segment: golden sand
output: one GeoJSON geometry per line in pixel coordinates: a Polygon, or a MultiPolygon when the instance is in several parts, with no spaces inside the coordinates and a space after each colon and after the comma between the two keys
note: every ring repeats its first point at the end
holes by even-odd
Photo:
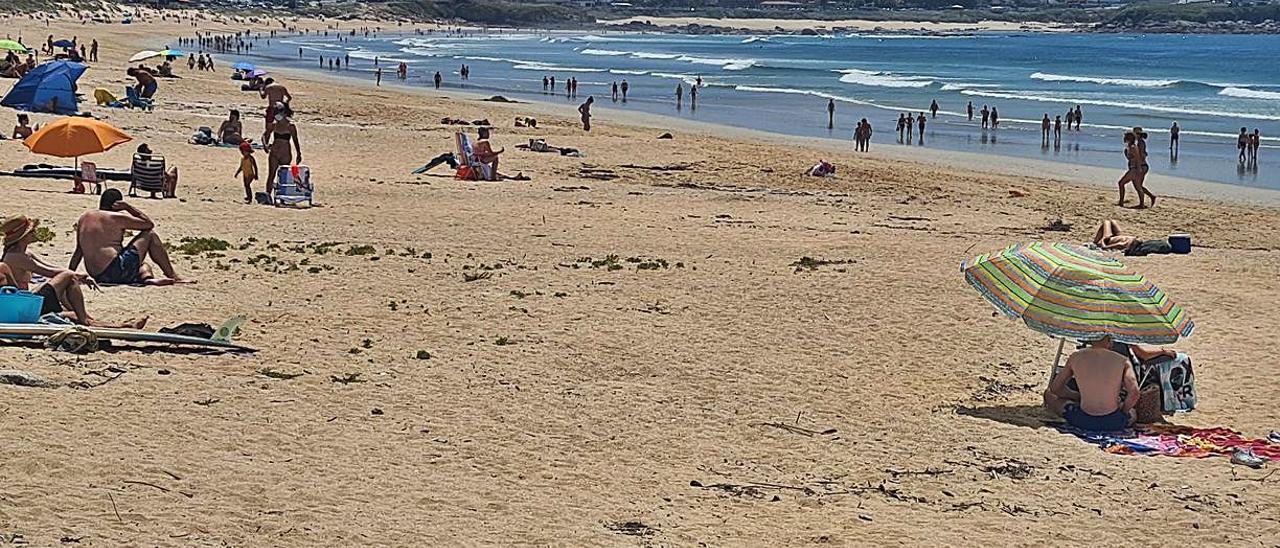
{"type": "MultiPolygon", "coordinates": [[[[154,327],[248,315],[240,341],[262,349],[250,356],[121,351],[76,356],[28,347],[0,347],[0,369],[23,369],[64,385],[54,389],[0,387],[0,545],[18,535],[34,546],[199,546],[709,545],[1274,545],[1280,538],[1280,478],[1213,459],[1115,457],[1047,427],[1038,405],[1056,344],[1016,323],[998,317],[958,274],[961,259],[1011,243],[1032,240],[1086,242],[1102,217],[1144,236],[1190,230],[1199,246],[1192,255],[1128,259],[1186,307],[1200,328],[1178,347],[1196,358],[1201,406],[1177,424],[1232,427],[1256,436],[1280,427],[1275,349],[1279,346],[1280,212],[1272,208],[1166,197],[1150,211],[1117,209],[1110,190],[1044,179],[1045,171],[1016,177],[845,151],[836,152],[675,130],[675,140],[656,140],[662,118],[637,127],[601,108],[590,136],[578,129],[569,106],[490,103],[423,90],[345,85],[288,73],[302,144],[324,207],[295,211],[243,204],[235,150],[185,144],[197,126],[215,126],[231,106],[249,113],[246,128],[261,129],[261,99],[240,89],[220,70],[162,82],[155,113],[95,109],[136,141],[95,158],[99,166],[127,167],[131,148],[144,141],[181,170],[180,200],[136,200],[167,240],[212,236],[235,245],[217,256],[177,255],[178,270],[199,284],[167,288],[114,287],[89,295],[89,309],[105,320],[152,314],[154,327]],[[506,171],[526,173],[533,182],[472,183],[408,172],[452,146],[453,128],[437,123],[444,116],[494,121],[506,171]],[[517,151],[513,146],[536,137],[586,151],[585,159],[517,151]],[[821,155],[840,165],[839,177],[818,180],[799,174],[821,155]],[[515,115],[537,115],[538,130],[512,128],[515,115]],[[794,266],[803,256],[839,262],[811,270],[794,266]],[[1045,230],[1057,218],[1071,225],[1069,233],[1045,230]]],[[[68,182],[4,178],[0,215],[27,214],[56,230],[56,239],[35,249],[62,265],[73,250],[72,222],[97,199],[65,193],[68,182]]],[[[191,31],[188,25],[154,22],[126,26],[54,24],[53,31],[101,40],[104,58],[81,79],[82,88],[123,86],[125,58],[160,37],[191,31]]],[[[0,143],[0,167],[47,160],[8,140],[0,143]]],[[[11,18],[8,31],[44,36],[43,23],[11,18]]]]}

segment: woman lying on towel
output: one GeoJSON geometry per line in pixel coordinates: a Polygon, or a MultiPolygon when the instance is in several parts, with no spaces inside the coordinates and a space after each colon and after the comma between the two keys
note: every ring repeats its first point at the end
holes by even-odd
{"type": "Polygon", "coordinates": [[[1152,254],[1169,254],[1174,252],[1168,239],[1140,240],[1135,237],[1122,234],[1117,221],[1113,220],[1104,220],[1096,232],[1093,243],[1102,249],[1109,250],[1122,251],[1127,256],[1144,256],[1152,254]]]}

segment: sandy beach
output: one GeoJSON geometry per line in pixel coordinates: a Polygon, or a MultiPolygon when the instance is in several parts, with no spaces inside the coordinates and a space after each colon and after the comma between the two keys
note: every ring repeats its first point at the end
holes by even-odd
{"type": "MultiPolygon", "coordinates": [[[[230,107],[245,111],[247,133],[261,134],[263,101],[230,80],[226,60],[216,70],[162,82],[154,113],[87,107],[133,136],[134,141],[94,158],[99,166],[127,168],[133,148],[144,142],[180,169],[179,200],[134,200],[170,243],[197,236],[228,241],[226,252],[175,255],[178,270],[199,283],[167,288],[113,287],[87,294],[90,310],[105,320],[152,314],[151,327],[248,315],[239,341],[261,349],[251,356],[123,350],[79,356],[23,346],[0,346],[0,369],[21,369],[58,383],[58,388],[0,387],[0,545],[17,536],[34,546],[643,546],[1181,544],[1279,545],[1280,477],[1210,459],[1116,456],[1048,427],[1039,401],[1057,344],[994,311],[960,276],[959,263],[974,255],[1022,241],[1088,242],[1099,220],[1112,217],[1135,234],[1193,233],[1195,253],[1124,259],[1169,292],[1199,323],[1195,335],[1176,346],[1195,357],[1201,405],[1175,424],[1230,427],[1255,437],[1280,428],[1273,350],[1280,342],[1274,311],[1280,304],[1280,213],[1273,194],[1188,182],[1146,212],[1114,206],[1117,172],[936,151],[916,162],[880,146],[860,155],[833,142],[764,136],[599,109],[587,135],[569,106],[483,102],[474,96],[276,72],[294,95],[295,123],[322,207],[295,210],[243,205],[236,150],[186,144],[198,126],[217,126],[230,107]],[[474,183],[455,180],[444,167],[422,176],[409,172],[454,145],[443,117],[492,120],[504,172],[529,175],[531,182],[474,183]],[[533,137],[584,151],[583,159],[515,150],[533,137]],[[833,179],[802,175],[820,157],[840,166],[833,179]],[[538,130],[512,127],[515,116],[537,116],[538,130]],[[802,257],[829,261],[810,270],[802,257]]],[[[193,31],[189,22],[141,21],[128,26],[9,19],[6,33],[98,38],[103,58],[80,79],[81,90],[123,87],[128,56],[193,31]]],[[[73,222],[97,197],[65,193],[69,182],[4,177],[0,216],[28,214],[57,235],[34,249],[62,266],[74,250],[73,222]]],[[[51,160],[0,140],[0,169],[51,160]]],[[[204,32],[243,29],[205,21],[204,32]]]]}

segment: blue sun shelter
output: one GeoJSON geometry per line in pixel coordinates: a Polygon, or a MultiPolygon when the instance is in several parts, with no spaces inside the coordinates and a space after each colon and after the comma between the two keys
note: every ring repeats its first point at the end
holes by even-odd
{"type": "Polygon", "coordinates": [[[75,114],[79,109],[75,91],[77,79],[88,69],[87,65],[65,61],[53,61],[39,66],[27,73],[0,102],[0,105],[32,112],[47,112],[59,114],[75,114]]]}

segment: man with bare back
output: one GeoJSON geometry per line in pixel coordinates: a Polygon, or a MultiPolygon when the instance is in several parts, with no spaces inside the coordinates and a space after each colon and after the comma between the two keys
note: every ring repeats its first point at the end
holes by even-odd
{"type": "Polygon", "coordinates": [[[1088,347],[1072,354],[1068,359],[1066,365],[1051,381],[1043,396],[1046,409],[1065,419],[1068,424],[1082,430],[1096,432],[1111,432],[1125,429],[1133,423],[1133,411],[1139,399],[1139,388],[1133,368],[1127,358],[1111,350],[1112,340],[1109,335],[1090,343],[1088,347]],[[1076,392],[1068,388],[1068,382],[1074,378],[1080,391],[1076,392]],[[1125,395],[1124,400],[1119,399],[1123,389],[1125,395]]]}
{"type": "Polygon", "coordinates": [[[276,112],[275,105],[278,103],[289,105],[292,98],[291,94],[285,86],[276,82],[271,78],[266,78],[264,87],[260,91],[260,96],[266,100],[268,104],[265,115],[266,119],[265,125],[268,131],[274,123],[274,116],[276,112]]]}
{"type": "Polygon", "coordinates": [[[100,209],[87,212],[76,222],[77,246],[70,263],[71,270],[76,270],[83,258],[87,272],[100,283],[123,285],[127,284],[166,285],[189,282],[176,274],[160,237],[154,231],[155,223],[142,212],[124,201],[119,189],[107,189],[100,198],[100,209]],[[163,277],[157,277],[145,262],[148,257],[162,270],[163,277]],[[137,235],[126,245],[124,240],[125,230],[136,231],[137,235]]]}

